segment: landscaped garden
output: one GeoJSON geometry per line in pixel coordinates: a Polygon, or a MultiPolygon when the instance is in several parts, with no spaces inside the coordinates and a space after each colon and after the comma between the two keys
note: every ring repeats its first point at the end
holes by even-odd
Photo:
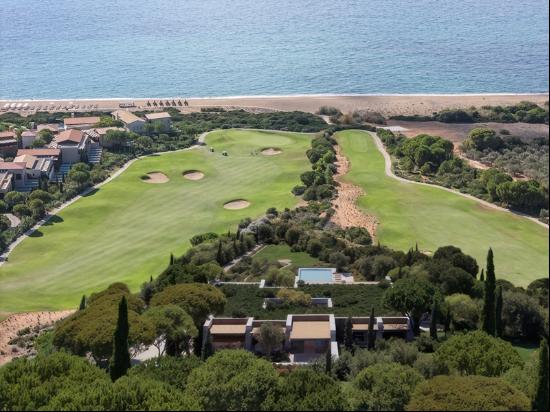
{"type": "Polygon", "coordinates": [[[188,241],[192,235],[208,231],[223,232],[234,228],[243,217],[262,215],[270,206],[293,207],[298,201],[290,189],[299,182],[299,175],[310,168],[304,153],[310,146],[310,135],[292,133],[236,130],[223,130],[209,134],[205,143],[215,151],[204,148],[153,156],[137,161],[116,179],[62,211],[30,238],[26,239],[10,254],[9,259],[0,269],[0,311],[8,312],[47,309],[59,309],[73,307],[78,296],[99,290],[116,281],[125,282],[134,290],[151,276],[157,276],[169,263],[169,253],[182,254],[190,245],[188,241]],[[226,210],[223,205],[238,198],[249,202],[249,206],[243,209],[226,210]],[[192,170],[205,174],[201,180],[184,179],[183,173],[192,170]],[[261,155],[261,150],[267,147],[278,147],[282,152],[272,156],[261,155]],[[162,183],[156,178],[143,180],[144,175],[161,172],[168,180],[162,183]]]}

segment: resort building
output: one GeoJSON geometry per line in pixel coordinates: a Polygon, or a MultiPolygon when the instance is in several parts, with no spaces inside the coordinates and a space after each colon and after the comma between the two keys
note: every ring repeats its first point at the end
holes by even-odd
{"type": "Polygon", "coordinates": [[[88,117],[79,117],[65,118],[64,123],[65,129],[78,129],[82,130],[87,129],[92,127],[96,124],[100,122],[100,117],[94,116],[88,117]]]}
{"type": "Polygon", "coordinates": [[[24,188],[26,185],[26,163],[22,162],[0,162],[0,174],[6,173],[12,175],[12,187],[15,189],[24,188]]]}
{"type": "Polygon", "coordinates": [[[50,148],[60,150],[62,163],[69,164],[80,162],[87,157],[87,153],[91,146],[91,139],[87,134],[77,129],[69,129],[58,134],[50,144],[50,148]]]}
{"type": "Polygon", "coordinates": [[[5,194],[13,189],[13,176],[11,173],[7,172],[0,172],[0,195],[3,197],[5,194]]]}
{"type": "Polygon", "coordinates": [[[11,131],[0,132],[0,156],[5,157],[9,156],[13,156],[17,153],[18,145],[17,137],[15,133],[11,131]]]}
{"type": "MultiPolygon", "coordinates": [[[[213,351],[224,349],[244,349],[259,354],[265,354],[260,342],[260,329],[263,324],[268,323],[280,328],[284,339],[273,350],[286,353],[289,363],[309,363],[324,355],[329,351],[334,358],[338,358],[339,354],[338,345],[343,343],[347,318],[341,317],[337,318],[332,314],[288,314],[286,320],[257,320],[252,317],[242,318],[218,318],[212,317],[203,324],[203,345],[210,344],[213,351]]],[[[411,320],[407,317],[376,317],[374,324],[375,339],[387,339],[393,337],[398,337],[409,341],[413,339],[413,329],[411,320]]],[[[369,317],[352,317],[354,343],[359,346],[366,346],[368,342],[369,317]]]]}
{"type": "Polygon", "coordinates": [[[27,154],[23,154],[15,157],[14,162],[19,163],[25,163],[26,167],[26,175],[27,179],[39,179],[42,177],[44,177],[51,181],[54,180],[55,174],[54,161],[50,158],[40,158],[27,154]]]}
{"type": "Polygon", "coordinates": [[[53,133],[58,133],[59,131],[59,125],[57,124],[40,124],[38,125],[37,126],[37,132],[39,132],[42,130],[49,130],[53,133]]]}
{"type": "Polygon", "coordinates": [[[117,110],[112,113],[113,119],[121,121],[126,129],[130,132],[138,133],[139,134],[144,131],[144,127],[146,123],[143,119],[135,115],[131,112],[123,110],[117,110]]]}
{"type": "Polygon", "coordinates": [[[59,160],[61,153],[60,149],[56,148],[38,148],[36,149],[19,149],[17,152],[17,156],[30,155],[39,158],[45,158],[52,159],[55,163],[59,160]]]}
{"type": "Polygon", "coordinates": [[[165,112],[155,112],[153,113],[145,114],[145,117],[148,122],[154,125],[158,125],[162,131],[169,131],[171,127],[171,117],[169,113],[165,112]]]}
{"type": "Polygon", "coordinates": [[[37,134],[33,131],[29,130],[26,130],[21,133],[21,146],[24,148],[30,148],[34,142],[37,138],[37,134]]]}
{"type": "Polygon", "coordinates": [[[112,130],[125,131],[125,129],[121,127],[104,127],[100,128],[95,128],[87,130],[85,132],[93,141],[97,142],[102,145],[100,146],[109,147],[109,145],[104,143],[103,139],[107,133],[108,131],[112,130]]]}

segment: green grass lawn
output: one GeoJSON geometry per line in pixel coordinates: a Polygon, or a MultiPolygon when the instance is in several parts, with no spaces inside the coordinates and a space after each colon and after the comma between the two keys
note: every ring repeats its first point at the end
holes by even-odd
{"type": "Polygon", "coordinates": [[[488,248],[492,247],[494,251],[497,277],[509,280],[517,285],[524,286],[537,278],[548,277],[549,246],[548,230],[524,218],[505,212],[493,210],[467,198],[435,188],[404,183],[386,176],[384,170],[384,158],[377,148],[370,133],[362,131],[346,131],[338,133],[337,138],[345,154],[351,162],[351,170],[345,179],[363,188],[366,194],[359,199],[358,204],[365,212],[375,215],[379,221],[377,236],[382,243],[394,248],[406,250],[418,243],[420,249],[426,251],[435,251],[439,246],[454,245],[476,258],[480,266],[484,266],[488,248]]]}
{"type": "Polygon", "coordinates": [[[287,259],[291,260],[291,266],[295,268],[304,267],[310,267],[329,266],[329,264],[322,262],[316,258],[312,257],[305,252],[292,252],[287,244],[282,244],[278,245],[269,245],[265,247],[256,254],[254,255],[253,259],[266,259],[270,263],[276,263],[280,260],[287,259]]]}
{"type": "Polygon", "coordinates": [[[126,282],[134,291],[150,277],[158,275],[168,263],[170,253],[181,254],[190,247],[189,238],[195,234],[209,231],[224,232],[235,227],[242,218],[260,216],[271,206],[282,208],[294,206],[298,201],[289,190],[299,182],[299,175],[311,167],[304,153],[310,146],[311,135],[302,134],[236,130],[225,130],[211,133],[207,138],[207,145],[216,148],[214,153],[204,148],[149,157],[138,161],[113,181],[100,188],[97,192],[78,201],[64,210],[31,238],[25,240],[9,255],[9,261],[0,268],[0,311],[8,312],[72,308],[77,306],[81,295],[100,290],[115,281],[126,282]],[[162,172],[170,178],[169,183],[159,184],[144,183],[139,177],[153,171],[162,172]],[[247,199],[251,204],[248,208],[240,210],[225,210],[223,203],[235,199],[247,199]],[[187,170],[199,170],[205,173],[205,178],[198,181],[185,180],[181,173],[187,170]],[[276,156],[265,156],[258,153],[265,147],[279,147],[283,152],[276,156]],[[229,153],[227,157],[220,153],[225,150],[229,153]]]}
{"type": "Polygon", "coordinates": [[[537,344],[532,343],[534,344],[524,343],[526,344],[513,344],[513,345],[516,350],[520,355],[523,361],[527,362],[528,361],[532,359],[538,351],[538,350],[540,346],[537,344]]]}

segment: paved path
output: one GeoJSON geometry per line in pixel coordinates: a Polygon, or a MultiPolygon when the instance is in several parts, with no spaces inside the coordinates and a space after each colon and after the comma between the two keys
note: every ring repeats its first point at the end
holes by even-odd
{"type": "Polygon", "coordinates": [[[475,201],[487,207],[504,212],[511,213],[525,218],[547,229],[550,227],[548,225],[535,218],[494,204],[483,200],[471,195],[463,193],[459,191],[438,185],[421,182],[412,181],[395,175],[392,168],[392,160],[383,143],[375,133],[371,132],[367,132],[372,136],[377,147],[384,157],[385,161],[385,171],[386,175],[401,182],[409,184],[414,184],[432,187],[452,193],[475,201]]]}
{"type": "MultiPolygon", "coordinates": [[[[2,266],[10,254],[20,243],[46,223],[54,216],[64,209],[80,199],[115,179],[130,167],[136,161],[152,156],[191,150],[202,147],[198,145],[194,145],[188,148],[171,151],[159,152],[137,157],[129,161],[107,178],[106,180],[86,189],[80,194],[47,213],[44,217],[22,235],[9,245],[7,249],[0,256],[0,266],[2,266]]],[[[204,132],[196,139],[200,144],[204,143],[206,136],[211,132],[204,132]]]]}

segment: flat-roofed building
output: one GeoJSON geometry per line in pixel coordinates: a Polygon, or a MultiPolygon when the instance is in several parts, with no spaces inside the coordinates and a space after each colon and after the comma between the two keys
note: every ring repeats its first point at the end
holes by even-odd
{"type": "Polygon", "coordinates": [[[169,113],[165,112],[155,112],[151,113],[145,114],[145,117],[148,122],[154,125],[158,125],[162,131],[169,131],[171,127],[171,117],[169,113]]]}
{"type": "Polygon", "coordinates": [[[121,121],[126,129],[131,132],[138,133],[143,133],[146,122],[145,120],[137,116],[130,111],[122,110],[117,110],[112,113],[113,119],[121,121]]]}
{"type": "Polygon", "coordinates": [[[92,127],[96,124],[100,122],[100,117],[96,116],[89,116],[87,117],[73,117],[64,119],[64,123],[65,129],[78,129],[82,130],[87,129],[92,127]]]}
{"type": "Polygon", "coordinates": [[[228,349],[246,349],[250,350],[250,333],[252,329],[252,318],[213,318],[206,321],[204,326],[205,338],[210,340],[213,350],[228,349]]]}

